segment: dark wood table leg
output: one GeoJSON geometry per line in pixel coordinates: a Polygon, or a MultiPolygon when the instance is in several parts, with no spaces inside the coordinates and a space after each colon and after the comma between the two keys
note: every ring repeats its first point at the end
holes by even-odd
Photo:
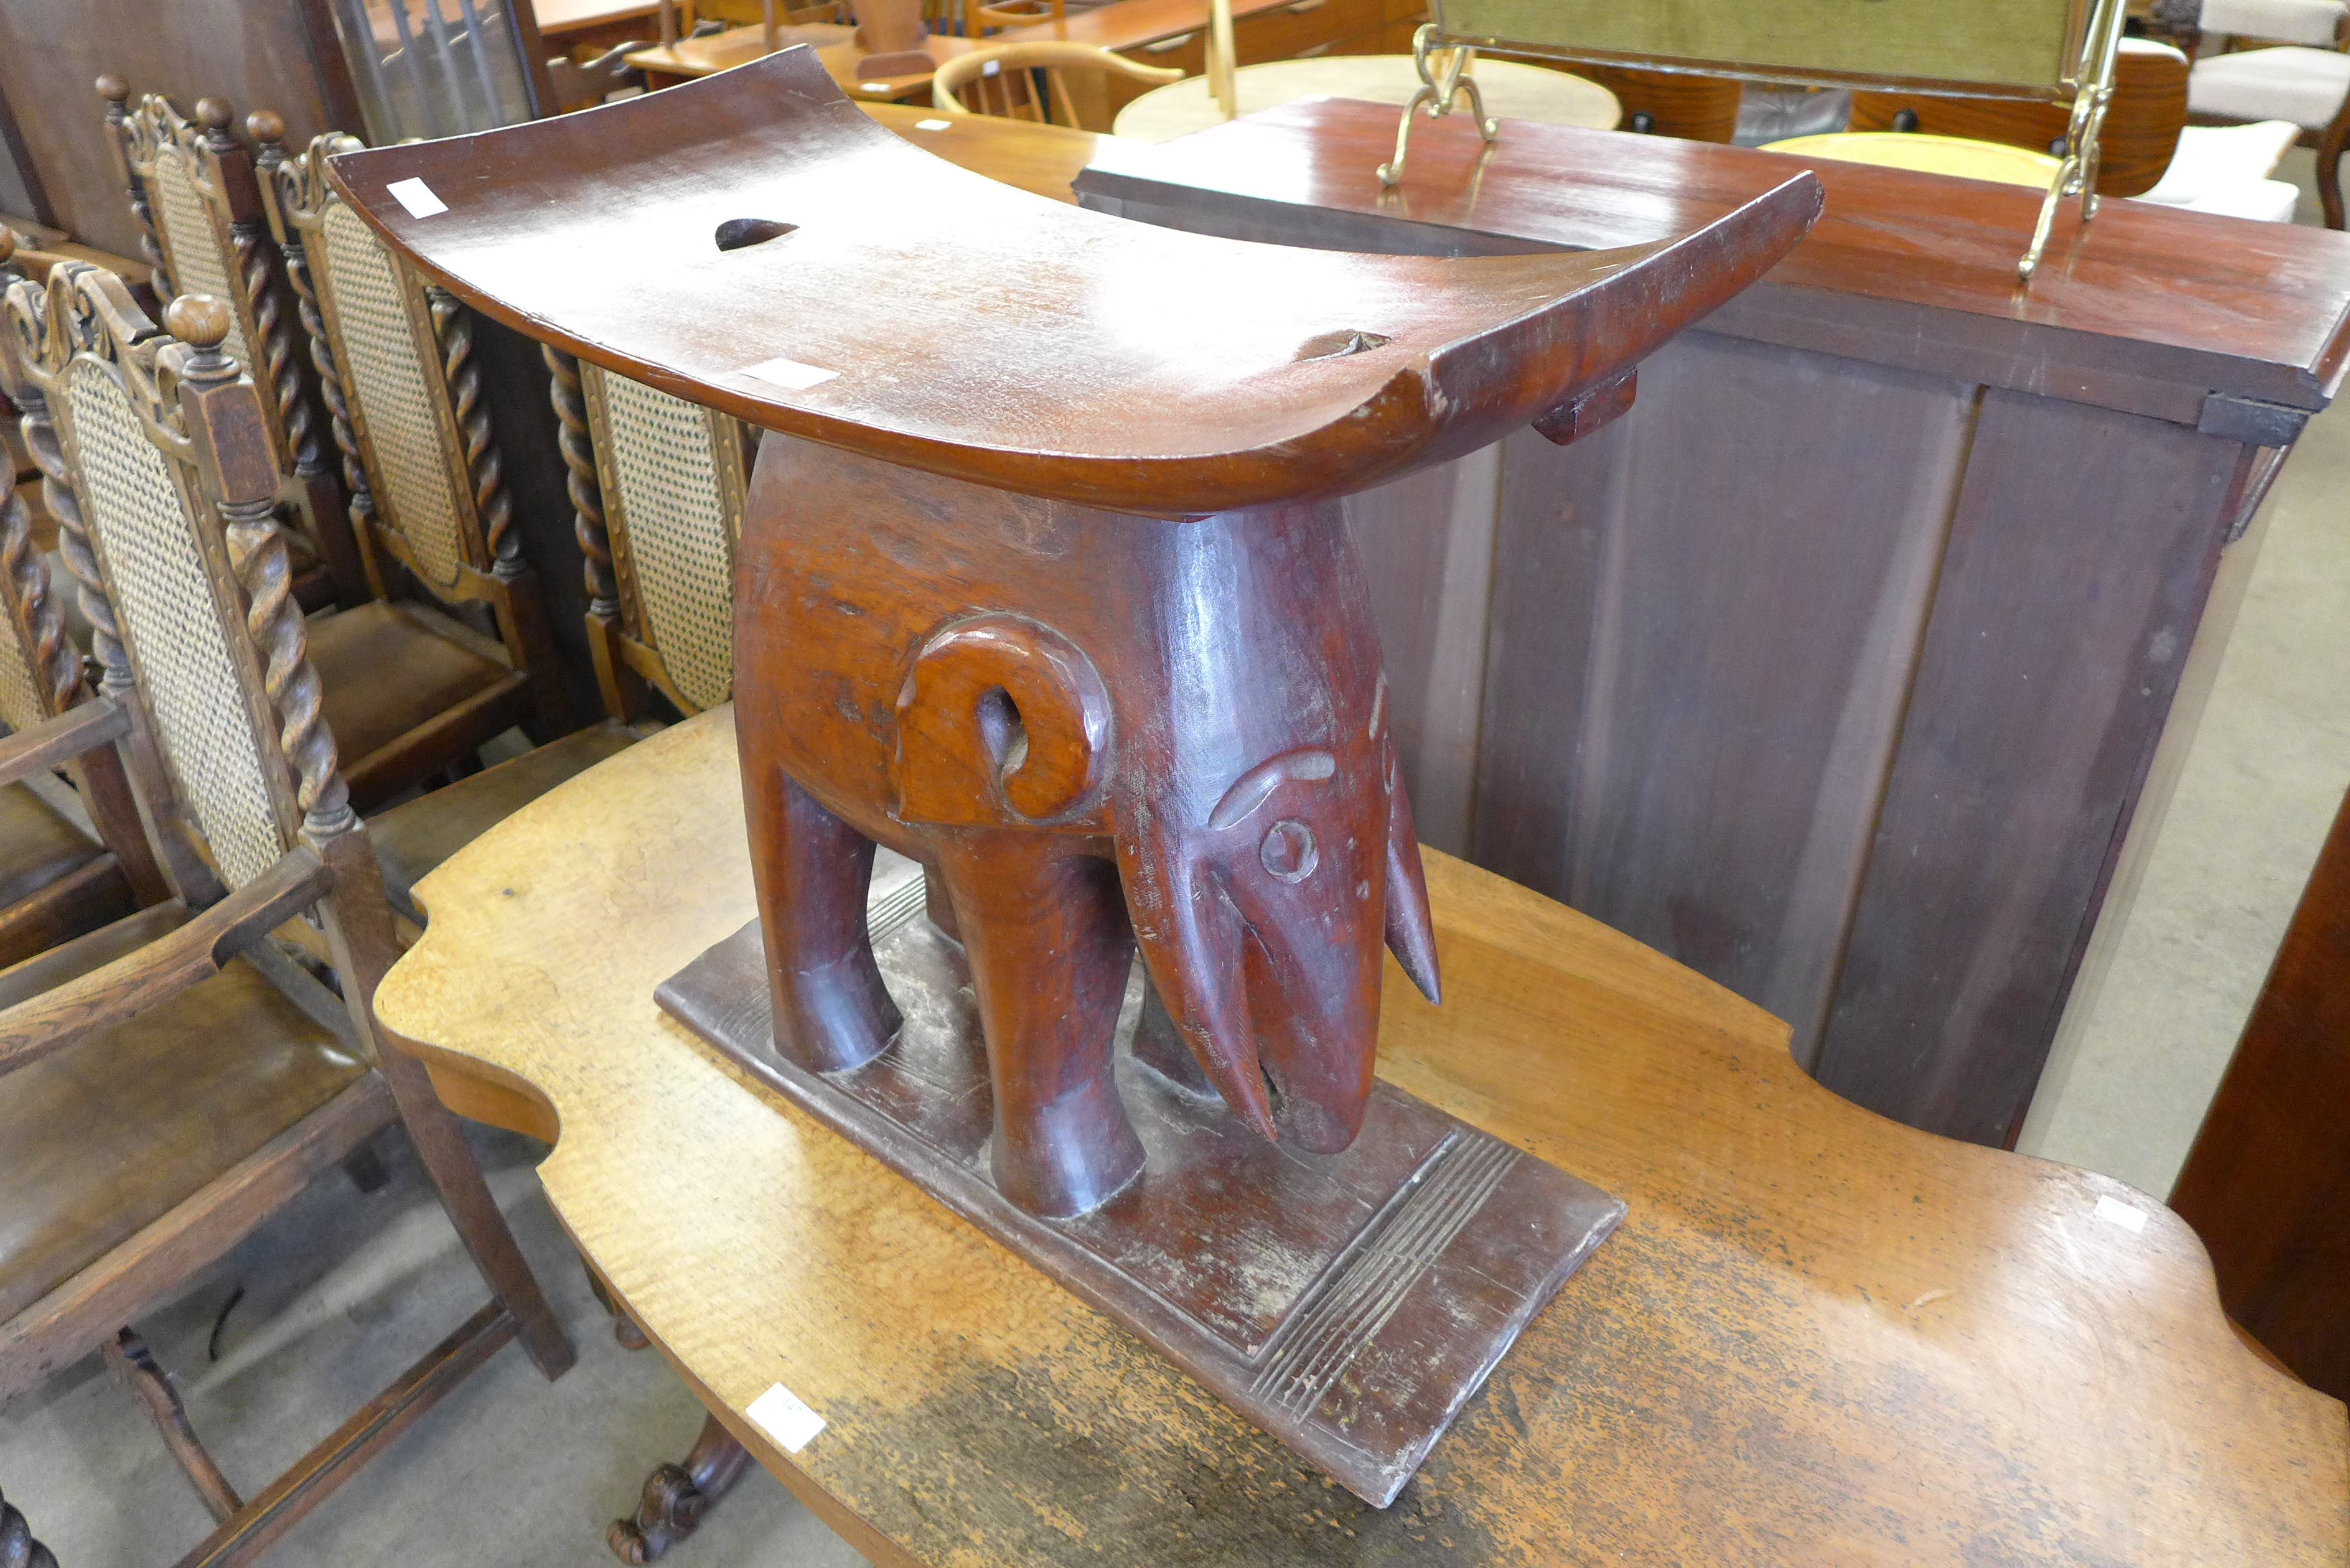
{"type": "Polygon", "coordinates": [[[612,1552],[623,1563],[640,1566],[660,1556],[671,1545],[692,1533],[712,1505],[734,1485],[749,1461],[748,1452],[714,1417],[707,1417],[697,1440],[682,1464],[663,1463],[647,1480],[638,1509],[632,1517],[612,1521],[606,1537],[612,1552]]]}
{"type": "Polygon", "coordinates": [[[21,1512],[0,1496],[0,1568],[57,1568],[57,1561],[47,1548],[31,1535],[28,1523],[21,1512]]]}

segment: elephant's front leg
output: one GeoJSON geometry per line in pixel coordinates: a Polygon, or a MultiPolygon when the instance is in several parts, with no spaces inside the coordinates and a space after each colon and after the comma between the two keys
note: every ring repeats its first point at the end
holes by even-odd
{"type": "Polygon", "coordinates": [[[940,833],[933,841],[973,977],[988,1050],[993,1094],[993,1174],[999,1190],[1022,1209],[1046,1218],[1066,1218],[1091,1210],[1126,1187],[1142,1170],[1144,1151],[1123,1110],[1113,1071],[1114,1036],[1132,961],[1132,936],[1117,870],[1108,861],[1072,852],[1073,840],[1045,833],[966,830],[940,833]]]}
{"type": "Polygon", "coordinates": [[[762,927],[773,990],[775,1047],[784,1056],[811,1072],[837,1072],[858,1066],[889,1046],[902,1021],[884,986],[869,941],[866,905],[876,845],[815,800],[777,768],[762,780],[745,774],[746,800],[762,927]]]}

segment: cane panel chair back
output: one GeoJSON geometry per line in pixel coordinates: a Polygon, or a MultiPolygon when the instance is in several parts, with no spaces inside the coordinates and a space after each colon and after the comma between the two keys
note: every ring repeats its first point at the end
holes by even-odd
{"type": "Polygon", "coordinates": [[[327,179],[327,160],[362,143],[331,131],[316,138],[299,158],[268,159],[288,276],[304,303],[315,364],[343,457],[353,525],[379,555],[399,562],[426,592],[446,604],[480,603],[491,607],[510,665],[529,679],[542,742],[570,729],[569,707],[534,578],[525,560],[474,352],[473,323],[452,295],[424,284],[406,264],[387,251],[327,179]]]}
{"type": "Polygon", "coordinates": [[[304,583],[304,602],[313,608],[332,598],[348,606],[374,597],[364,558],[350,529],[347,502],[319,435],[323,416],[313,375],[305,369],[296,336],[295,309],[253,158],[229,130],[232,112],[219,99],[202,99],[191,121],[169,99],[150,93],[126,119],[120,132],[127,170],[145,198],[154,246],[163,261],[153,287],[164,306],[182,293],[203,295],[227,303],[233,313],[224,348],[240,368],[253,372],[261,389],[267,433],[300,506],[302,544],[328,570],[325,577],[304,583]]]}
{"type": "MultiPolygon", "coordinates": [[[[235,303],[241,291],[233,283],[227,260],[234,246],[217,180],[219,153],[207,146],[203,131],[162,95],[150,94],[141,99],[125,126],[128,165],[144,187],[172,294],[156,291],[164,304],[180,293],[196,293],[235,303]]],[[[224,346],[241,368],[251,369],[249,313],[239,309],[224,346]]],[[[231,156],[237,154],[231,138],[231,156]]]]}
{"type": "Polygon", "coordinates": [[[754,435],[739,421],[549,349],[546,355],[587,576],[589,628],[607,709],[614,718],[632,722],[648,715],[639,682],[649,683],[686,716],[731,701],[733,585],[754,435]]]}
{"type": "MultiPolygon", "coordinates": [[[[203,504],[192,485],[193,450],[177,415],[178,369],[185,355],[141,312],[119,277],[86,263],[53,268],[47,286],[18,283],[8,293],[8,322],[27,378],[45,400],[77,483],[81,537],[65,543],[68,565],[95,572],[84,584],[95,653],[109,687],[134,686],[152,726],[151,742],[179,805],[192,820],[221,879],[234,890],[264,875],[294,843],[301,817],[276,738],[250,642],[227,633],[238,618],[234,577],[213,535],[191,524],[203,504]]],[[[265,438],[256,431],[257,461],[276,467],[265,438]]]]}
{"type": "MultiPolygon", "coordinates": [[[[376,538],[391,544],[402,565],[442,598],[462,598],[466,571],[487,572],[494,557],[473,495],[456,421],[440,373],[453,302],[435,298],[405,265],[385,251],[361,220],[344,204],[325,176],[326,158],[363,145],[354,138],[329,133],[276,170],[280,214],[288,227],[289,262],[297,234],[327,350],[332,357],[344,392],[344,414],[357,441],[367,489],[364,501],[376,538]]],[[[468,399],[469,410],[487,439],[486,411],[468,399]]],[[[515,546],[510,529],[501,529],[500,546],[515,546]]]]}

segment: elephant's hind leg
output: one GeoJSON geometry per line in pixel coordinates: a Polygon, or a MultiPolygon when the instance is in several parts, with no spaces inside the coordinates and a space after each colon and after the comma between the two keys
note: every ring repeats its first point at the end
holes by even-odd
{"type": "Polygon", "coordinates": [[[868,931],[866,902],[876,846],[777,770],[765,789],[747,781],[750,836],[755,863],[763,868],[758,886],[762,928],[773,990],[776,1050],[810,1072],[837,1072],[858,1066],[888,1047],[902,1022],[876,965],[868,931]]]}
{"type": "Polygon", "coordinates": [[[1143,1168],[1143,1148],[1123,1109],[1113,1071],[1114,1037],[1132,962],[1133,939],[1116,868],[1105,860],[1066,853],[1045,834],[977,832],[934,840],[972,974],[987,1044],[993,1097],[993,1174],[999,1190],[1018,1207],[1045,1218],[1067,1218],[1097,1208],[1127,1186],[1143,1168]]]}

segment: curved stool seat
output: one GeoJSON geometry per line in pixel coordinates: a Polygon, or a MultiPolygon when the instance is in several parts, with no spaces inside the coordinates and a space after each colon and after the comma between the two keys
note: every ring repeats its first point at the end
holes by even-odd
{"type": "Polygon", "coordinates": [[[334,158],[330,175],[353,208],[440,283],[494,317],[599,365],[762,426],[948,476],[1036,495],[1166,516],[1343,493],[1482,446],[1569,401],[1754,281],[1802,235],[1820,208],[1817,182],[1804,175],[1692,234],[1610,252],[1457,259],[1356,254],[1251,244],[1158,229],[1027,195],[929,157],[852,109],[805,47],[681,88],[482,137],[357,151],[334,158]],[[411,217],[389,189],[418,180],[446,210],[411,217]],[[998,297],[938,288],[939,278],[1018,278],[998,297]],[[635,265],[622,271],[570,265],[581,254],[609,254],[622,235],[635,265]]]}

